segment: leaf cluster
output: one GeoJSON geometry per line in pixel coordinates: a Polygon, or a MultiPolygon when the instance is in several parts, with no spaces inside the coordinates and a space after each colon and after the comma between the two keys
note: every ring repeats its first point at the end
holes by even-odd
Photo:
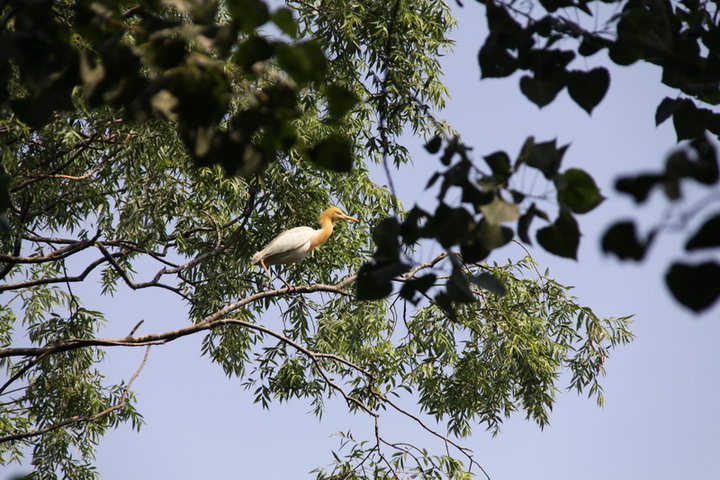
{"type": "MultiPolygon", "coordinates": [[[[680,146],[667,159],[664,171],[622,177],[616,183],[617,192],[631,195],[638,204],[643,203],[655,187],[661,187],[676,211],[683,195],[681,185],[686,180],[693,180],[712,189],[717,185],[718,160],[715,145],[720,132],[720,115],[715,107],[720,103],[720,12],[713,2],[686,0],[677,2],[636,0],[603,2],[587,1],[540,1],[541,9],[526,9],[511,2],[489,0],[484,2],[489,32],[479,52],[478,58],[483,78],[507,77],[518,71],[530,72],[520,78],[519,89],[528,99],[540,107],[548,106],[565,87],[573,101],[590,114],[603,99],[610,85],[610,74],[606,67],[597,67],[584,71],[573,69],[574,61],[580,56],[588,58],[604,51],[615,65],[627,66],[637,62],[648,62],[662,68],[662,83],[679,92],[676,98],[667,97],[661,100],[655,113],[655,123],[659,125],[671,118],[680,146]],[[614,4],[617,9],[601,28],[604,3],[614,4]],[[562,12],[576,12],[575,22],[562,12]]],[[[686,261],[672,262],[666,274],[666,282],[673,295],[680,303],[696,312],[709,308],[720,295],[712,277],[720,267],[715,261],[692,264],[686,261]]],[[[656,235],[670,224],[679,223],[682,230],[689,226],[687,220],[717,202],[701,200],[688,211],[678,214],[679,222],[663,220],[643,239],[638,235],[635,223],[626,220],[616,221],[602,237],[602,249],[622,259],[642,260],[656,235]]],[[[577,247],[577,227],[568,215],[561,214],[553,228],[538,231],[538,241],[549,250],[562,255],[577,247]]],[[[714,211],[707,216],[708,220],[686,241],[686,251],[718,247],[717,242],[707,239],[713,232],[714,211]]],[[[593,180],[585,174],[573,173],[581,190],[593,180]]],[[[717,198],[712,192],[707,198],[717,198]]]]}

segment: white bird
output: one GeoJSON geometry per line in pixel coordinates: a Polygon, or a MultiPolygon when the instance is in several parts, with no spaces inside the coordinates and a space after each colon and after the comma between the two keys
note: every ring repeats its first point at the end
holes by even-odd
{"type": "Polygon", "coordinates": [[[290,264],[298,262],[305,258],[310,251],[326,242],[333,231],[333,222],[339,220],[347,220],[359,222],[359,220],[344,214],[342,210],[336,207],[331,207],[324,211],[319,218],[320,230],[305,226],[297,227],[283,232],[278,235],[261,250],[254,254],[252,258],[252,264],[261,266],[268,276],[269,280],[268,284],[272,282],[272,277],[268,268],[269,265],[290,264]]]}

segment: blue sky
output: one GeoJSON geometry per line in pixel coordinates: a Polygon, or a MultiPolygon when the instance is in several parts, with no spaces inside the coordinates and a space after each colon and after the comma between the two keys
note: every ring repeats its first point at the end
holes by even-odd
{"type": "MultiPolygon", "coordinates": [[[[455,52],[444,59],[445,80],[453,96],[442,115],[475,148],[476,159],[501,148],[514,157],[528,134],[541,141],[558,137],[559,143],[571,143],[563,165],[586,169],[593,175],[608,198],[597,210],[579,218],[583,236],[578,263],[531,250],[537,261],[562,283],[575,286],[574,295],[602,316],[635,315],[633,330],[638,340],[611,353],[604,382],[606,406],[598,409],[594,401],[569,392],[560,395],[551,417],[551,425],[543,431],[519,415],[508,420],[500,434],[494,438],[480,428],[466,443],[494,480],[706,479],[720,478],[720,408],[720,355],[715,344],[720,335],[719,306],[699,316],[691,315],[672,300],[661,281],[669,261],[681,255],[682,235],[662,235],[643,265],[621,263],[600,253],[599,238],[612,220],[631,216],[647,227],[659,219],[665,204],[658,194],[642,211],[611,190],[617,175],[658,168],[676,138],[670,122],[654,128],[654,108],[665,95],[675,95],[660,84],[660,70],[644,65],[613,69],[610,92],[591,117],[569,100],[564,91],[552,105],[540,110],[519,93],[517,78],[480,81],[476,55],[486,31],[481,8],[469,1],[459,16],[455,52]]],[[[139,435],[124,426],[102,438],[97,464],[103,480],[166,478],[278,479],[312,477],[303,473],[331,462],[330,450],[338,446],[332,432],[354,429],[360,437],[370,432],[371,422],[362,416],[350,416],[341,401],[331,401],[322,422],[307,413],[311,407],[303,401],[273,405],[268,412],[259,408],[237,380],[227,378],[219,367],[199,356],[200,337],[179,340],[154,350],[145,370],[135,383],[139,407],[147,422],[139,435]]],[[[121,311],[114,300],[109,334],[125,335],[129,326],[144,318],[147,331],[162,331],[184,325],[187,316],[172,296],[156,291],[139,291],[127,296],[121,311]]],[[[421,197],[427,177],[440,165],[415,144],[415,167],[393,177],[406,207],[421,197]]],[[[107,374],[113,378],[129,378],[142,359],[141,349],[108,349],[107,374]]],[[[383,425],[395,439],[414,438],[421,432],[400,419],[388,417],[383,425]]],[[[593,56],[577,68],[590,68],[608,63],[593,56]]],[[[522,252],[511,246],[498,254],[498,261],[522,252]]],[[[107,300],[99,299],[89,308],[102,308],[107,300]]],[[[265,324],[277,324],[277,318],[265,318],[265,324]]]]}

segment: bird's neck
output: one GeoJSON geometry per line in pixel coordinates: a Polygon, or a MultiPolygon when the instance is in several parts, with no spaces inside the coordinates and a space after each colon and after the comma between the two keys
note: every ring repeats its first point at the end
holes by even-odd
{"type": "Polygon", "coordinates": [[[311,241],[310,248],[311,250],[326,242],[332,233],[333,231],[333,224],[331,220],[327,217],[321,216],[319,220],[321,227],[320,229],[315,231],[315,234],[311,241]]]}

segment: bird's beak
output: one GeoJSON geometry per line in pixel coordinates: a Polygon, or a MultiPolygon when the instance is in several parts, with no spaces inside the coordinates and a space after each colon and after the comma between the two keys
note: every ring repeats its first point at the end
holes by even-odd
{"type": "Polygon", "coordinates": [[[359,220],[353,217],[351,217],[347,215],[342,215],[341,218],[345,220],[351,220],[349,221],[359,222],[359,220]]]}

